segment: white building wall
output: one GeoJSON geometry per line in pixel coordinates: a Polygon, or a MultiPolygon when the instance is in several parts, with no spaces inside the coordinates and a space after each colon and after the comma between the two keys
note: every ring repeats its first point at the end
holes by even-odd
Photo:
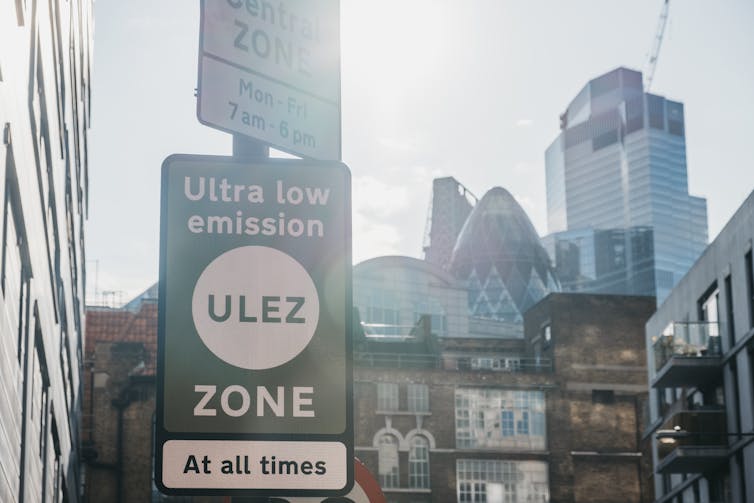
{"type": "Polygon", "coordinates": [[[79,462],[80,392],[79,372],[82,361],[84,276],[83,224],[86,214],[87,174],[86,136],[89,125],[89,82],[93,28],[92,7],[90,0],[11,0],[0,3],[0,199],[2,243],[0,250],[0,466],[0,500],[4,502],[78,501],[80,478],[79,462]]]}

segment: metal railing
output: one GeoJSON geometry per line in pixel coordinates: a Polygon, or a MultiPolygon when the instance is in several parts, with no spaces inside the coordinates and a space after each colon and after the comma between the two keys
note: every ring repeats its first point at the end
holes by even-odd
{"type": "Polygon", "coordinates": [[[719,322],[674,322],[669,324],[660,336],[656,337],[653,345],[655,360],[655,369],[659,371],[672,357],[692,358],[715,357],[722,355],[722,350],[719,332],[719,322]]]}
{"type": "Polygon", "coordinates": [[[369,367],[404,368],[430,368],[463,371],[526,373],[531,372],[548,372],[552,370],[552,360],[545,358],[523,357],[508,357],[493,358],[488,357],[424,354],[357,352],[353,355],[355,365],[369,367]]]}

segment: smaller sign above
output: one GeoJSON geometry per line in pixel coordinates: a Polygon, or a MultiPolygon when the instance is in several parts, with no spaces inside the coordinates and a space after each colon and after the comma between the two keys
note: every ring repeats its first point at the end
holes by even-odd
{"type": "Polygon", "coordinates": [[[339,0],[288,0],[284,1],[202,0],[202,10],[197,115],[201,123],[227,132],[241,134],[260,140],[284,151],[312,159],[340,160],[340,73],[339,0]]]}

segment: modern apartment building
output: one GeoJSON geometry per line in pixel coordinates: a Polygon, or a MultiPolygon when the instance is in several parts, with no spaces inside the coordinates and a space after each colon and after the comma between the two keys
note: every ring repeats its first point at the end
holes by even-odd
{"type": "Polygon", "coordinates": [[[754,353],[754,268],[752,244],[754,237],[754,193],[752,193],[646,324],[646,337],[650,390],[650,428],[646,435],[653,440],[654,484],[658,502],[721,502],[742,503],[754,501],[754,353]]]}
{"type": "Polygon", "coordinates": [[[578,93],[561,116],[561,132],[546,151],[546,178],[549,233],[590,229],[604,230],[649,227],[654,232],[654,293],[661,302],[699,256],[707,242],[706,199],[688,195],[684,110],[684,104],[642,91],[642,73],[624,68],[619,68],[592,80],[578,93]]]}
{"type": "Polygon", "coordinates": [[[82,479],[79,457],[79,432],[81,412],[81,388],[80,375],[84,329],[84,222],[87,212],[88,170],[87,135],[90,117],[90,76],[93,24],[91,1],[79,0],[37,2],[19,0],[0,2],[0,188],[2,200],[0,275],[0,502],[79,502],[82,479]]]}

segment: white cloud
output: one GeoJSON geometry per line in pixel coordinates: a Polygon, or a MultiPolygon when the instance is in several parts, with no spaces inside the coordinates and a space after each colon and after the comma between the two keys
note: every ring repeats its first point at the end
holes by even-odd
{"type": "Polygon", "coordinates": [[[358,214],[379,219],[387,218],[403,211],[409,206],[410,199],[409,190],[405,185],[389,184],[371,176],[353,178],[353,207],[354,215],[358,214]]]}
{"type": "Polygon", "coordinates": [[[529,127],[533,125],[534,121],[531,119],[518,119],[516,122],[516,126],[519,127],[529,127]]]}

